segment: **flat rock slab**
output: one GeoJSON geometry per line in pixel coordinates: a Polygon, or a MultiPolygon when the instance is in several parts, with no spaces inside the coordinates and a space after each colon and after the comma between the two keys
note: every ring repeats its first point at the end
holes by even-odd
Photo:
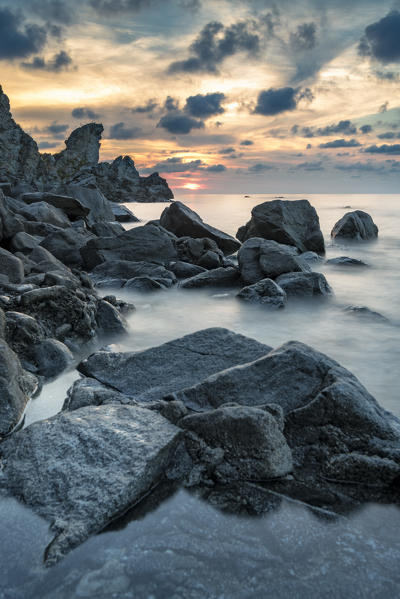
{"type": "Polygon", "coordinates": [[[253,361],[268,353],[271,348],[254,340],[222,328],[209,328],[169,342],[157,347],[138,352],[115,353],[105,352],[97,352],[81,363],[78,368],[85,375],[96,379],[141,402],[149,402],[161,399],[167,395],[198,383],[210,375],[235,365],[253,361]]]}
{"type": "Polygon", "coordinates": [[[20,199],[27,204],[30,204],[40,202],[45,202],[61,210],[70,217],[86,217],[89,213],[91,209],[85,206],[75,198],[70,196],[60,195],[48,192],[33,192],[31,193],[26,193],[21,195],[20,199]]]}
{"type": "Polygon", "coordinates": [[[69,551],[103,528],[113,519],[141,499],[162,477],[181,435],[181,431],[157,413],[140,407],[107,405],[98,407],[83,408],[70,412],[63,412],[50,419],[38,422],[15,434],[1,445],[1,452],[3,476],[1,480],[2,486],[51,522],[56,536],[46,551],[45,560],[48,566],[56,562],[69,551]]]}

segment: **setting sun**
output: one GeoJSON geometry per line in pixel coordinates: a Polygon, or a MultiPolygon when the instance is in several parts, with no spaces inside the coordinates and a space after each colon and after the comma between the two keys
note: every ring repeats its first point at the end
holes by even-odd
{"type": "Polygon", "coordinates": [[[192,190],[197,190],[201,188],[201,185],[196,183],[187,183],[183,185],[182,188],[192,190]]]}

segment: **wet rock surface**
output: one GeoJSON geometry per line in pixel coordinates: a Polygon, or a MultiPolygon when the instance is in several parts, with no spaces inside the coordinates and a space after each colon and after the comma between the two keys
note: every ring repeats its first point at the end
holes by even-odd
{"type": "Polygon", "coordinates": [[[284,273],[300,271],[306,272],[310,270],[306,262],[299,259],[297,250],[291,246],[284,245],[270,240],[266,240],[258,237],[254,237],[244,242],[238,253],[238,263],[242,279],[247,284],[252,284],[266,278],[274,279],[284,273]]]}
{"type": "Polygon", "coordinates": [[[372,240],[377,238],[378,234],[378,228],[373,221],[371,216],[367,213],[361,210],[357,210],[345,214],[334,226],[331,232],[331,237],[334,239],[348,239],[357,241],[364,240],[372,240]]]}
{"type": "Polygon", "coordinates": [[[252,285],[242,288],[237,295],[238,299],[249,302],[261,304],[273,308],[282,308],[285,306],[287,298],[286,292],[276,283],[273,280],[266,278],[252,285]]]}

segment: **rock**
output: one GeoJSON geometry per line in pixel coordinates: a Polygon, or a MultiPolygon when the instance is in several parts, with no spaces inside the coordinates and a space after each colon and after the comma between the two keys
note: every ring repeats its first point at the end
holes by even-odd
{"type": "Polygon", "coordinates": [[[29,204],[40,202],[40,203],[44,202],[49,204],[60,210],[67,215],[69,219],[74,220],[81,218],[85,218],[91,210],[73,197],[69,196],[59,195],[49,192],[33,192],[21,194],[20,198],[24,203],[29,204]]]}
{"type": "Polygon", "coordinates": [[[83,262],[80,250],[91,239],[96,239],[96,237],[91,233],[82,228],[76,229],[71,227],[71,228],[60,230],[45,237],[45,239],[40,242],[40,246],[45,248],[54,256],[64,264],[70,267],[83,267],[83,262]]]}
{"type": "Polygon", "coordinates": [[[243,281],[247,284],[253,284],[265,278],[270,278],[274,279],[284,273],[300,271],[309,271],[310,269],[305,262],[299,260],[296,250],[292,247],[280,244],[274,241],[255,237],[245,241],[238,253],[238,262],[240,271],[243,281]]]}
{"type": "Polygon", "coordinates": [[[208,238],[214,240],[222,251],[226,254],[231,254],[238,250],[241,245],[234,238],[227,234],[204,223],[198,214],[180,202],[173,202],[170,206],[165,209],[161,215],[160,220],[161,225],[179,237],[208,238]]]}
{"type": "Polygon", "coordinates": [[[267,353],[270,348],[254,340],[221,328],[212,328],[203,330],[169,342],[157,347],[138,352],[111,353],[107,352],[97,352],[81,363],[78,368],[85,376],[91,377],[141,402],[149,402],[161,399],[166,395],[197,383],[212,374],[238,364],[254,360],[267,353]]]}
{"type": "Polygon", "coordinates": [[[3,486],[51,523],[56,536],[46,550],[45,563],[51,565],[90,536],[100,531],[113,519],[141,500],[161,478],[181,437],[181,431],[156,412],[134,406],[107,406],[83,408],[69,412],[62,412],[50,419],[38,422],[15,434],[1,445],[3,473],[3,486]]]}
{"type": "Polygon", "coordinates": [[[238,284],[240,276],[239,270],[235,267],[229,267],[225,268],[222,267],[206,271],[185,280],[180,283],[180,287],[186,289],[206,287],[231,286],[238,284]]]}
{"type": "Polygon", "coordinates": [[[178,279],[183,279],[192,277],[206,271],[206,269],[200,266],[181,261],[176,261],[168,265],[168,268],[175,274],[178,279]]]}
{"type": "Polygon", "coordinates": [[[62,228],[46,223],[42,222],[28,221],[24,221],[23,226],[23,230],[30,235],[39,237],[43,238],[50,234],[58,231],[62,228]]]}
{"type": "Polygon", "coordinates": [[[230,480],[244,480],[261,481],[284,476],[293,470],[291,451],[275,419],[271,414],[260,409],[240,406],[230,406],[199,414],[188,415],[179,422],[179,426],[194,433],[196,437],[190,437],[185,443],[193,460],[198,461],[199,449],[198,437],[205,442],[208,447],[222,450],[222,459],[216,466],[212,475],[223,482],[230,480]]]}
{"type": "Polygon", "coordinates": [[[25,368],[35,372],[36,369],[33,365],[34,355],[33,357],[34,348],[44,336],[42,329],[36,318],[23,313],[12,311],[6,311],[6,339],[11,348],[19,357],[22,361],[25,368]],[[28,364],[32,366],[29,369],[28,364]]]}
{"type": "Polygon", "coordinates": [[[322,273],[314,272],[304,273],[294,272],[281,275],[276,279],[276,283],[284,290],[289,297],[301,297],[324,296],[329,296],[333,294],[333,292],[325,277],[322,273]]]}
{"type": "MultiPolygon", "coordinates": [[[[2,191],[0,189],[0,241],[7,240],[13,237],[17,233],[24,230],[24,225],[22,219],[17,216],[10,208],[2,191]]],[[[0,105],[1,103],[1,90],[0,92],[0,105]]],[[[1,154],[1,148],[0,151],[1,154]]]]}
{"type": "Polygon", "coordinates": [[[27,233],[22,231],[23,232],[16,233],[12,238],[10,244],[10,249],[14,252],[30,253],[39,243],[42,240],[27,233]]]}
{"type": "Polygon", "coordinates": [[[95,188],[86,187],[82,185],[74,184],[65,184],[57,187],[57,193],[63,195],[71,196],[84,208],[89,211],[85,218],[86,223],[91,226],[98,222],[111,222],[115,220],[112,208],[112,203],[108,201],[99,189],[95,188]]]}
{"type": "Polygon", "coordinates": [[[114,203],[111,206],[112,211],[116,221],[121,222],[139,222],[139,220],[133,213],[130,209],[125,206],[114,203]]]}
{"type": "Polygon", "coordinates": [[[123,335],[127,333],[127,323],[124,317],[119,312],[115,306],[104,300],[99,300],[97,308],[96,319],[100,334],[107,336],[123,335]]]}
{"type": "Polygon", "coordinates": [[[62,273],[67,276],[71,276],[71,271],[59,260],[50,252],[46,249],[40,245],[38,245],[28,255],[29,260],[33,262],[32,271],[33,273],[37,272],[42,274],[42,272],[47,273],[55,271],[62,273]]]}
{"type": "Polygon", "coordinates": [[[24,269],[23,262],[17,257],[3,248],[0,248],[0,274],[6,275],[11,283],[21,283],[24,278],[24,269]]]}
{"type": "Polygon", "coordinates": [[[91,270],[97,265],[110,260],[124,260],[137,262],[142,261],[153,262],[159,264],[167,264],[177,256],[175,247],[169,236],[154,225],[146,225],[137,227],[129,230],[115,238],[102,238],[90,240],[80,251],[86,268],[91,270]]]}
{"type": "Polygon", "coordinates": [[[33,353],[35,362],[36,362],[39,374],[47,378],[53,378],[57,376],[72,365],[74,360],[73,355],[69,349],[61,342],[56,339],[47,338],[34,347],[33,353]]]}
{"type": "Polygon", "coordinates": [[[119,156],[111,163],[103,162],[90,169],[91,174],[95,177],[96,184],[108,200],[112,202],[131,202],[136,201],[136,197],[140,186],[140,179],[138,171],[135,167],[134,162],[129,156],[119,156]]]}
{"type": "Polygon", "coordinates": [[[58,176],[61,181],[66,181],[78,171],[83,165],[97,165],[99,158],[99,152],[101,135],[104,129],[101,124],[89,123],[73,131],[65,143],[67,148],[54,156],[55,166],[58,176]]]}
{"type": "Polygon", "coordinates": [[[366,456],[355,452],[347,454],[342,454],[335,456],[329,460],[325,467],[324,474],[331,479],[342,482],[360,483],[375,486],[389,486],[399,479],[400,475],[400,464],[386,458],[366,456]]]}
{"type": "Polygon", "coordinates": [[[136,405],[135,401],[125,395],[102,384],[95,379],[89,377],[85,377],[79,379],[73,383],[72,387],[68,390],[66,398],[63,405],[62,410],[75,410],[83,407],[104,405],[112,403],[118,403],[124,405],[136,405]]]}
{"type": "Polygon", "coordinates": [[[132,291],[147,292],[165,290],[166,286],[163,285],[159,279],[154,279],[146,275],[134,277],[126,281],[123,285],[124,290],[132,291]]]}
{"type": "Polygon", "coordinates": [[[305,252],[304,252],[299,255],[299,259],[304,260],[308,263],[319,263],[323,262],[323,258],[315,252],[309,251],[305,252]]]}
{"type": "Polygon", "coordinates": [[[365,306],[347,306],[344,308],[344,312],[358,316],[362,318],[373,320],[383,323],[390,323],[389,319],[378,312],[374,311],[369,308],[365,306]]]}
{"type": "Polygon", "coordinates": [[[355,267],[367,267],[368,265],[364,262],[360,260],[353,258],[345,256],[340,256],[342,257],[338,257],[327,260],[326,263],[328,265],[339,266],[343,266],[348,267],[346,266],[355,267]]]}
{"type": "Polygon", "coordinates": [[[124,260],[110,260],[95,267],[92,272],[92,277],[95,282],[109,278],[113,279],[118,278],[125,281],[139,277],[148,277],[155,280],[165,287],[170,287],[177,282],[174,274],[163,266],[149,262],[135,262],[124,260]]]}
{"type": "Polygon", "coordinates": [[[140,202],[167,202],[174,198],[174,196],[165,179],[159,176],[160,175],[156,172],[146,177],[140,177],[139,182],[139,187],[135,197],[135,201],[140,202]]]}
{"type": "Polygon", "coordinates": [[[71,226],[71,222],[63,211],[45,202],[38,202],[33,204],[23,204],[19,206],[17,213],[25,219],[38,222],[45,223],[61,228],[67,228],[71,226]]]}
{"type": "Polygon", "coordinates": [[[277,199],[260,204],[252,209],[252,218],[245,226],[240,228],[237,234],[238,239],[243,242],[252,237],[258,237],[275,241],[281,244],[296,246],[301,252],[311,251],[321,254],[325,253],[324,239],[320,228],[318,215],[307,199],[291,201],[277,199]]]}
{"type": "Polygon", "coordinates": [[[23,414],[25,407],[29,400],[29,396],[32,396],[37,387],[37,379],[32,375],[24,371],[21,366],[18,356],[12,351],[4,339],[0,339],[0,437],[7,435],[17,425],[23,414]]]}
{"type": "Polygon", "coordinates": [[[285,306],[287,298],[286,293],[277,283],[270,279],[266,278],[252,285],[242,288],[236,296],[237,297],[242,300],[254,303],[259,303],[266,306],[276,308],[282,308],[285,306]]]}
{"type": "Polygon", "coordinates": [[[378,234],[378,228],[373,221],[369,214],[360,210],[346,213],[334,226],[331,232],[331,236],[332,238],[360,240],[369,240],[377,238],[378,234]]]}
{"type": "Polygon", "coordinates": [[[118,222],[96,222],[91,226],[91,230],[96,236],[101,237],[117,237],[122,234],[125,230],[123,226],[118,222]]]}
{"type": "Polygon", "coordinates": [[[197,265],[208,269],[217,268],[224,265],[225,258],[223,253],[218,247],[215,241],[207,238],[197,238],[183,237],[176,240],[176,246],[179,260],[197,265]]]}

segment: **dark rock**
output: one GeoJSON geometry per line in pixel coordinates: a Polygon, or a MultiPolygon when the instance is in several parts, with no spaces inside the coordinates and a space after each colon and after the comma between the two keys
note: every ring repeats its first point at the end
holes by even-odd
{"type": "Polygon", "coordinates": [[[325,277],[322,273],[314,272],[304,273],[294,272],[281,275],[276,279],[276,283],[284,290],[289,297],[301,297],[324,296],[332,295],[333,292],[325,277]]]}
{"type": "Polygon", "coordinates": [[[61,261],[56,258],[53,254],[43,247],[39,245],[31,252],[28,255],[29,260],[33,262],[32,269],[32,273],[38,272],[40,273],[44,272],[45,273],[56,271],[59,273],[64,273],[64,275],[69,276],[71,272],[68,267],[64,265],[61,261]]]}
{"type": "Polygon", "coordinates": [[[230,286],[238,284],[240,277],[239,270],[235,267],[221,267],[213,270],[208,270],[183,281],[180,283],[180,287],[186,289],[209,287],[219,287],[230,286]]]}
{"type": "Polygon", "coordinates": [[[135,262],[124,260],[110,260],[95,267],[92,272],[94,282],[108,278],[119,278],[125,281],[138,277],[148,277],[157,281],[164,287],[170,287],[177,282],[174,274],[163,266],[149,262],[135,262]]]}
{"type": "Polygon", "coordinates": [[[216,242],[207,238],[197,238],[183,237],[176,240],[176,246],[179,260],[197,265],[207,269],[217,268],[224,265],[224,255],[222,251],[218,249],[216,242]]]}
{"type": "Polygon", "coordinates": [[[162,283],[160,279],[154,279],[148,276],[145,275],[141,276],[134,277],[126,281],[123,285],[123,289],[130,291],[148,292],[155,291],[165,290],[167,288],[162,283]]]}
{"type": "Polygon", "coordinates": [[[64,264],[70,267],[83,267],[83,262],[80,250],[91,239],[97,238],[91,233],[83,228],[77,229],[70,228],[61,230],[50,234],[40,243],[40,246],[45,248],[54,256],[64,264]]]}
{"type": "Polygon", "coordinates": [[[324,471],[324,475],[329,478],[339,482],[345,482],[358,483],[376,486],[389,486],[400,478],[400,463],[397,463],[392,460],[375,456],[368,456],[354,452],[347,454],[339,454],[330,459],[326,465],[324,471]]]}
{"type": "Polygon", "coordinates": [[[304,261],[298,259],[297,252],[293,247],[280,244],[274,241],[254,237],[246,241],[240,249],[238,253],[238,262],[240,271],[243,281],[247,284],[253,284],[264,278],[270,278],[274,279],[284,273],[300,271],[309,271],[310,269],[304,261]]]}
{"type": "Polygon", "coordinates": [[[23,231],[15,234],[12,238],[10,244],[10,248],[14,253],[18,252],[25,253],[29,253],[40,243],[41,239],[33,236],[23,231]]]}
{"type": "MultiPolygon", "coordinates": [[[[19,232],[24,230],[24,227],[22,219],[15,215],[8,205],[3,193],[0,189],[0,241],[9,239],[19,232]]],[[[0,90],[0,104],[1,102],[1,88],[0,90]]]]}
{"type": "Polygon", "coordinates": [[[238,250],[241,245],[233,237],[203,222],[199,215],[180,202],[174,202],[164,210],[160,218],[160,224],[167,229],[171,231],[179,237],[208,238],[214,240],[222,251],[226,254],[231,254],[238,250]]]}
{"type": "Polygon", "coordinates": [[[65,213],[61,210],[45,202],[39,202],[32,204],[25,204],[16,200],[12,200],[15,206],[15,210],[18,215],[24,219],[31,221],[47,223],[47,224],[62,228],[67,228],[71,226],[71,222],[65,213]]]}
{"type": "Polygon", "coordinates": [[[29,204],[40,202],[45,202],[59,209],[67,215],[71,220],[75,220],[78,218],[85,218],[91,210],[73,197],[69,196],[59,195],[49,192],[34,192],[32,193],[26,193],[21,195],[20,198],[24,203],[29,204]]]}
{"type": "Polygon", "coordinates": [[[66,184],[61,186],[57,189],[57,193],[64,194],[72,197],[84,207],[90,211],[85,218],[86,223],[90,226],[94,225],[97,222],[113,222],[115,219],[112,209],[112,205],[102,193],[99,189],[86,187],[82,185],[72,184],[66,184]]]}
{"type": "Polygon", "coordinates": [[[252,218],[245,226],[240,228],[237,234],[238,239],[243,242],[252,237],[258,237],[297,247],[301,252],[312,251],[324,255],[325,249],[323,236],[320,228],[318,215],[307,199],[291,201],[277,199],[260,204],[252,209],[252,218]]]}
{"type": "Polygon", "coordinates": [[[44,332],[35,317],[22,313],[13,311],[6,311],[6,339],[13,351],[25,362],[33,364],[33,359],[34,348],[44,336],[44,332]]]}
{"type": "Polygon", "coordinates": [[[364,262],[360,260],[349,257],[343,256],[339,257],[338,257],[327,260],[326,263],[328,265],[339,266],[343,266],[348,267],[346,266],[355,267],[367,267],[368,265],[364,262]]]}
{"type": "Polygon", "coordinates": [[[124,317],[119,312],[117,308],[105,300],[99,300],[97,308],[96,319],[100,334],[107,336],[112,336],[123,335],[127,333],[127,324],[124,317]]]}
{"type": "Polygon", "coordinates": [[[177,261],[169,264],[168,268],[175,274],[178,279],[183,279],[192,277],[206,271],[206,269],[200,266],[181,261],[177,261]]]}
{"type": "Polygon", "coordinates": [[[135,201],[140,202],[167,202],[174,198],[173,193],[169,187],[166,180],[160,176],[156,171],[147,177],[140,177],[139,182],[139,187],[135,197],[135,201]]]}
{"type": "Polygon", "coordinates": [[[378,234],[378,228],[373,221],[370,215],[360,210],[357,210],[352,212],[347,213],[336,223],[331,232],[331,237],[335,239],[336,238],[359,240],[369,240],[377,238],[378,234]]]}
{"type": "Polygon", "coordinates": [[[0,274],[6,275],[11,283],[21,283],[24,278],[24,267],[22,261],[11,253],[4,249],[0,247],[0,274]]]}
{"type": "Polygon", "coordinates": [[[83,165],[97,165],[99,158],[99,152],[101,135],[104,129],[101,124],[94,123],[90,123],[80,127],[72,132],[68,139],[65,141],[66,147],[63,151],[54,156],[55,163],[55,167],[58,176],[61,181],[66,181],[78,171],[83,165]]]}
{"type": "Polygon", "coordinates": [[[34,347],[34,357],[38,370],[38,374],[48,378],[56,377],[73,364],[73,355],[69,349],[61,342],[58,340],[49,338],[42,341],[34,347]]]}
{"type": "Polygon", "coordinates": [[[68,390],[67,395],[62,408],[63,411],[69,410],[70,411],[90,406],[98,406],[113,403],[118,403],[124,405],[136,405],[135,401],[123,394],[104,385],[95,379],[85,377],[79,379],[73,383],[72,387],[68,390]]]}
{"type": "Polygon", "coordinates": [[[274,308],[282,308],[285,306],[287,298],[286,293],[277,283],[270,279],[266,278],[252,285],[245,287],[238,292],[237,297],[242,300],[254,303],[258,303],[274,308]]]}
{"type": "Polygon", "coordinates": [[[27,233],[33,236],[37,236],[43,238],[52,233],[62,230],[62,228],[52,225],[48,223],[31,221],[24,221],[23,226],[23,230],[27,233]]]}
{"type": "Polygon", "coordinates": [[[378,312],[374,311],[369,308],[365,306],[348,306],[344,308],[345,313],[353,314],[362,318],[368,319],[383,323],[389,323],[390,320],[378,312]]]}
{"type": "Polygon", "coordinates": [[[114,203],[111,206],[112,211],[116,221],[121,222],[139,222],[139,220],[133,213],[130,209],[125,206],[114,203]]]}
{"type": "Polygon", "coordinates": [[[126,231],[124,228],[119,222],[96,222],[91,227],[91,231],[99,237],[117,237],[126,231]]]}

